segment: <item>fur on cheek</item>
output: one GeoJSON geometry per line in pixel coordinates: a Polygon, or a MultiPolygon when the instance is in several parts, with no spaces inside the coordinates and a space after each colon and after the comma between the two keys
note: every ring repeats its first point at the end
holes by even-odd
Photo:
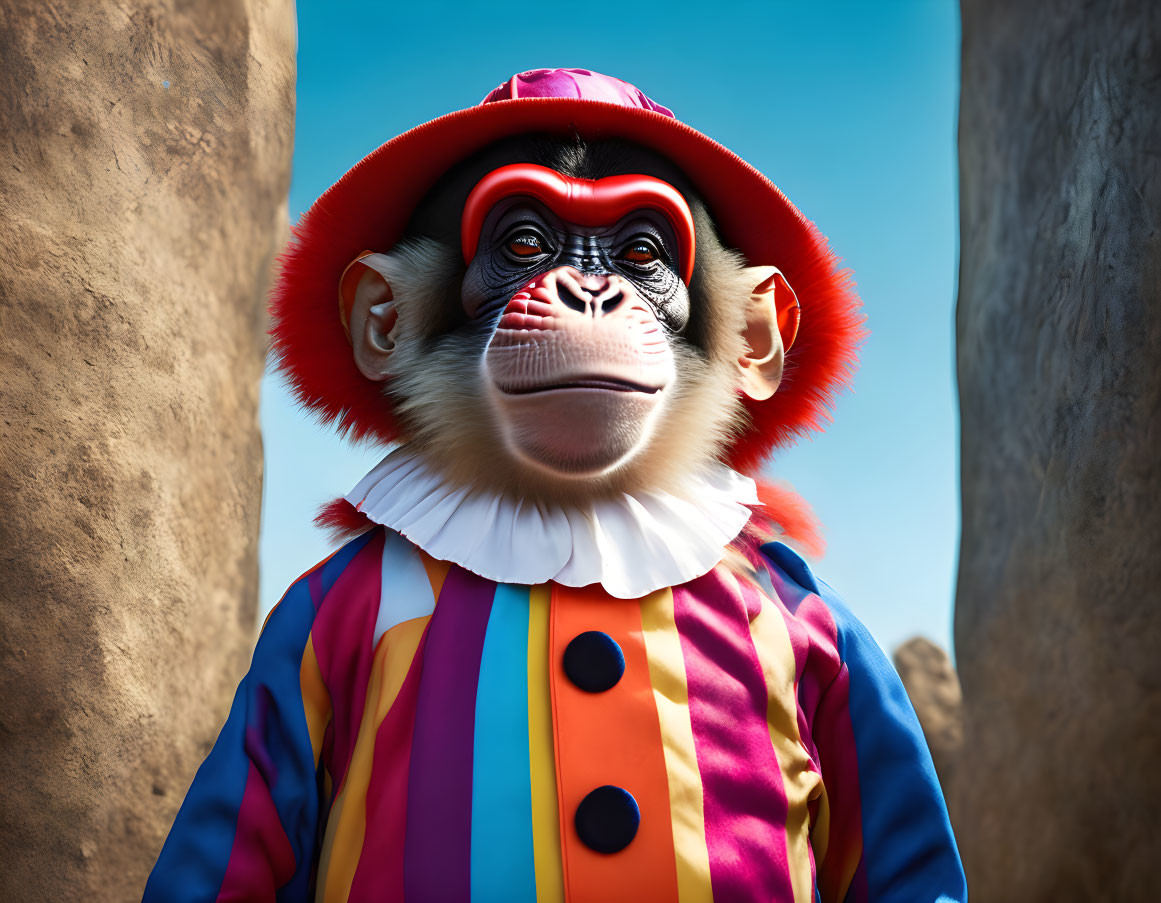
{"type": "Polygon", "coordinates": [[[698,349],[679,338],[674,339],[678,378],[654,438],[639,467],[664,488],[679,488],[682,477],[725,455],[727,450],[749,425],[738,387],[738,360],[745,348],[743,336],[746,308],[753,286],[749,284],[743,256],[719,245],[709,220],[699,208],[695,213],[699,234],[708,236],[699,249],[696,275],[689,292],[700,322],[698,329],[706,348],[698,349]]]}
{"type": "Polygon", "coordinates": [[[495,443],[496,431],[483,396],[481,368],[491,324],[466,321],[445,333],[449,309],[458,309],[463,272],[457,249],[429,238],[418,238],[400,244],[387,255],[391,261],[388,277],[396,303],[398,318],[395,333],[396,348],[391,363],[391,377],[383,386],[385,403],[392,406],[400,425],[400,439],[421,448],[430,461],[454,479],[475,484],[476,463],[495,443]]]}
{"type": "Polygon", "coordinates": [[[694,279],[690,285],[691,305],[698,318],[698,328],[707,355],[711,360],[724,365],[732,365],[744,351],[745,314],[753,287],[746,272],[747,261],[740,253],[722,246],[710,218],[699,203],[694,212],[700,242],[694,279]]]}

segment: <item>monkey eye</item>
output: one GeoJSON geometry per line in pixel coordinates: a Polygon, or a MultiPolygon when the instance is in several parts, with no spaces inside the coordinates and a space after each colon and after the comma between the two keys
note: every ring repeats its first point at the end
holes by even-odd
{"type": "Polygon", "coordinates": [[[645,239],[635,239],[625,246],[619,255],[620,259],[636,264],[643,265],[648,264],[660,259],[661,255],[659,250],[653,242],[645,239]]]}
{"type": "Polygon", "coordinates": [[[546,254],[546,243],[540,235],[532,230],[524,229],[510,236],[505,243],[506,250],[516,258],[527,259],[546,254]]]}

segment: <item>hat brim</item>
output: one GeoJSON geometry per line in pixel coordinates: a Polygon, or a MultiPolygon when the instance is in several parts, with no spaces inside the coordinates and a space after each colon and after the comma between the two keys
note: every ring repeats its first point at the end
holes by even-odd
{"type": "Polygon", "coordinates": [[[337,291],[344,268],[364,249],[387,250],[401,237],[417,204],[449,168],[490,144],[521,133],[575,134],[586,140],[627,139],[663,154],[680,167],[704,198],[726,244],[742,252],[752,265],[777,265],[794,288],[803,311],[797,337],[787,357],[783,384],[769,400],[745,403],[751,424],[729,449],[728,462],[741,470],[753,470],[773,449],[823,425],[838,392],[850,381],[863,331],[860,307],[848,271],[841,270],[825,239],[772,182],[731,151],[691,127],[662,113],[597,101],[565,98],[525,98],[494,102],[447,114],[394,137],[360,161],[314,203],[297,225],[283,254],[272,294],[272,351],[301,403],[354,438],[396,439],[398,424],[377,383],[365,379],[356,368],[338,312],[337,291]]]}

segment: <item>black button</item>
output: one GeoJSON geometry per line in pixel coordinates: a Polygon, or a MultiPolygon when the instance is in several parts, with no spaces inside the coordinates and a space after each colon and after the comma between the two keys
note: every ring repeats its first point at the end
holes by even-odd
{"type": "Polygon", "coordinates": [[[612,637],[601,631],[587,631],[574,638],[565,649],[563,660],[564,670],[571,681],[579,688],[591,693],[603,692],[615,686],[621,678],[625,669],[625,660],[622,650],[612,637]]]}
{"type": "Polygon", "coordinates": [[[621,851],[631,843],[637,832],[640,821],[640,811],[635,799],[628,791],[614,785],[605,785],[592,791],[582,800],[577,809],[574,821],[580,839],[588,847],[597,852],[609,854],[621,851]]]}

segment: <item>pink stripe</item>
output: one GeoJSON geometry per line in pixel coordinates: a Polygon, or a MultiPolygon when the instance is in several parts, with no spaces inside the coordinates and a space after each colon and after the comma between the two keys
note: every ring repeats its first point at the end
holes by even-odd
{"type": "MultiPolygon", "coordinates": [[[[795,618],[787,604],[798,610],[804,600],[811,595],[798,586],[789,583],[773,570],[768,559],[763,554],[758,564],[765,567],[770,575],[774,593],[770,595],[771,602],[785,624],[795,662],[795,693],[798,700],[797,723],[800,739],[810,755],[810,768],[815,773],[821,774],[816,747],[802,700],[804,695],[810,702],[811,712],[815,710],[822,691],[829,682],[829,678],[819,679],[817,669],[821,665],[826,674],[830,674],[839,667],[837,651],[833,638],[836,634],[833,628],[829,633],[825,630],[809,627],[795,618]],[[829,659],[822,648],[816,649],[812,657],[812,635],[816,643],[823,639],[834,652],[833,659],[829,659]],[[807,671],[808,661],[814,665],[814,670],[807,671]]],[[[808,849],[812,886],[817,887],[818,872],[813,843],[808,849]]],[[[810,823],[815,824],[818,816],[819,802],[817,798],[807,804],[810,823]]]]}
{"type": "Polygon", "coordinates": [[[324,762],[333,779],[333,794],[337,796],[345,777],[362,717],[373,655],[372,641],[381,593],[381,559],[385,536],[380,530],[355,556],[337,578],[326,598],[339,604],[323,603],[312,628],[313,642],[322,675],[334,705],[332,719],[333,731],[329,757],[324,762]]]}
{"type": "Polygon", "coordinates": [[[796,674],[795,683],[799,706],[798,725],[802,741],[814,759],[818,761],[818,752],[812,729],[820,699],[839,671],[841,662],[837,646],[837,628],[830,612],[819,597],[787,579],[779,570],[765,562],[775,593],[773,601],[784,619],[795,656],[796,674]]]}
{"type": "Polygon", "coordinates": [[[427,635],[425,629],[400,690],[376,734],[373,765],[366,798],[366,825],[365,838],[348,899],[352,903],[361,900],[404,900],[404,860],[407,807],[407,793],[414,722],[427,635]]]}
{"type": "Polygon", "coordinates": [[[293,850],[283,829],[269,791],[257,767],[250,762],[246,786],[239,811],[236,830],[226,871],[216,900],[220,903],[265,900],[274,901],[274,889],[284,884],[293,877],[295,869],[293,850]]]}
{"type": "MultiPolygon", "coordinates": [[[[817,870],[819,886],[824,899],[844,899],[854,876],[855,891],[852,902],[866,899],[865,875],[854,875],[862,850],[860,792],[855,742],[849,708],[849,676],[838,649],[837,625],[830,610],[819,596],[786,579],[777,568],[768,567],[790,634],[806,644],[805,661],[800,672],[798,692],[802,736],[823,777],[830,809],[830,829],[825,860],[817,870]]],[[[800,653],[795,644],[796,662],[800,653]]]]}
{"type": "MultiPolygon", "coordinates": [[[[819,872],[819,884],[825,898],[843,899],[860,859],[862,847],[861,825],[862,821],[856,746],[849,711],[849,675],[844,664],[823,699],[814,718],[814,734],[820,753],[820,763],[830,807],[830,832],[825,859],[819,872]]],[[[863,892],[852,897],[852,903],[866,898],[864,886],[863,892]]]]}
{"type": "Polygon", "coordinates": [[[750,633],[745,602],[736,588],[715,571],[674,590],[674,611],[686,666],[690,714],[703,790],[706,835],[714,900],[718,903],[758,899],[793,900],[785,831],[788,807],[767,724],[767,687],[750,633]]]}

